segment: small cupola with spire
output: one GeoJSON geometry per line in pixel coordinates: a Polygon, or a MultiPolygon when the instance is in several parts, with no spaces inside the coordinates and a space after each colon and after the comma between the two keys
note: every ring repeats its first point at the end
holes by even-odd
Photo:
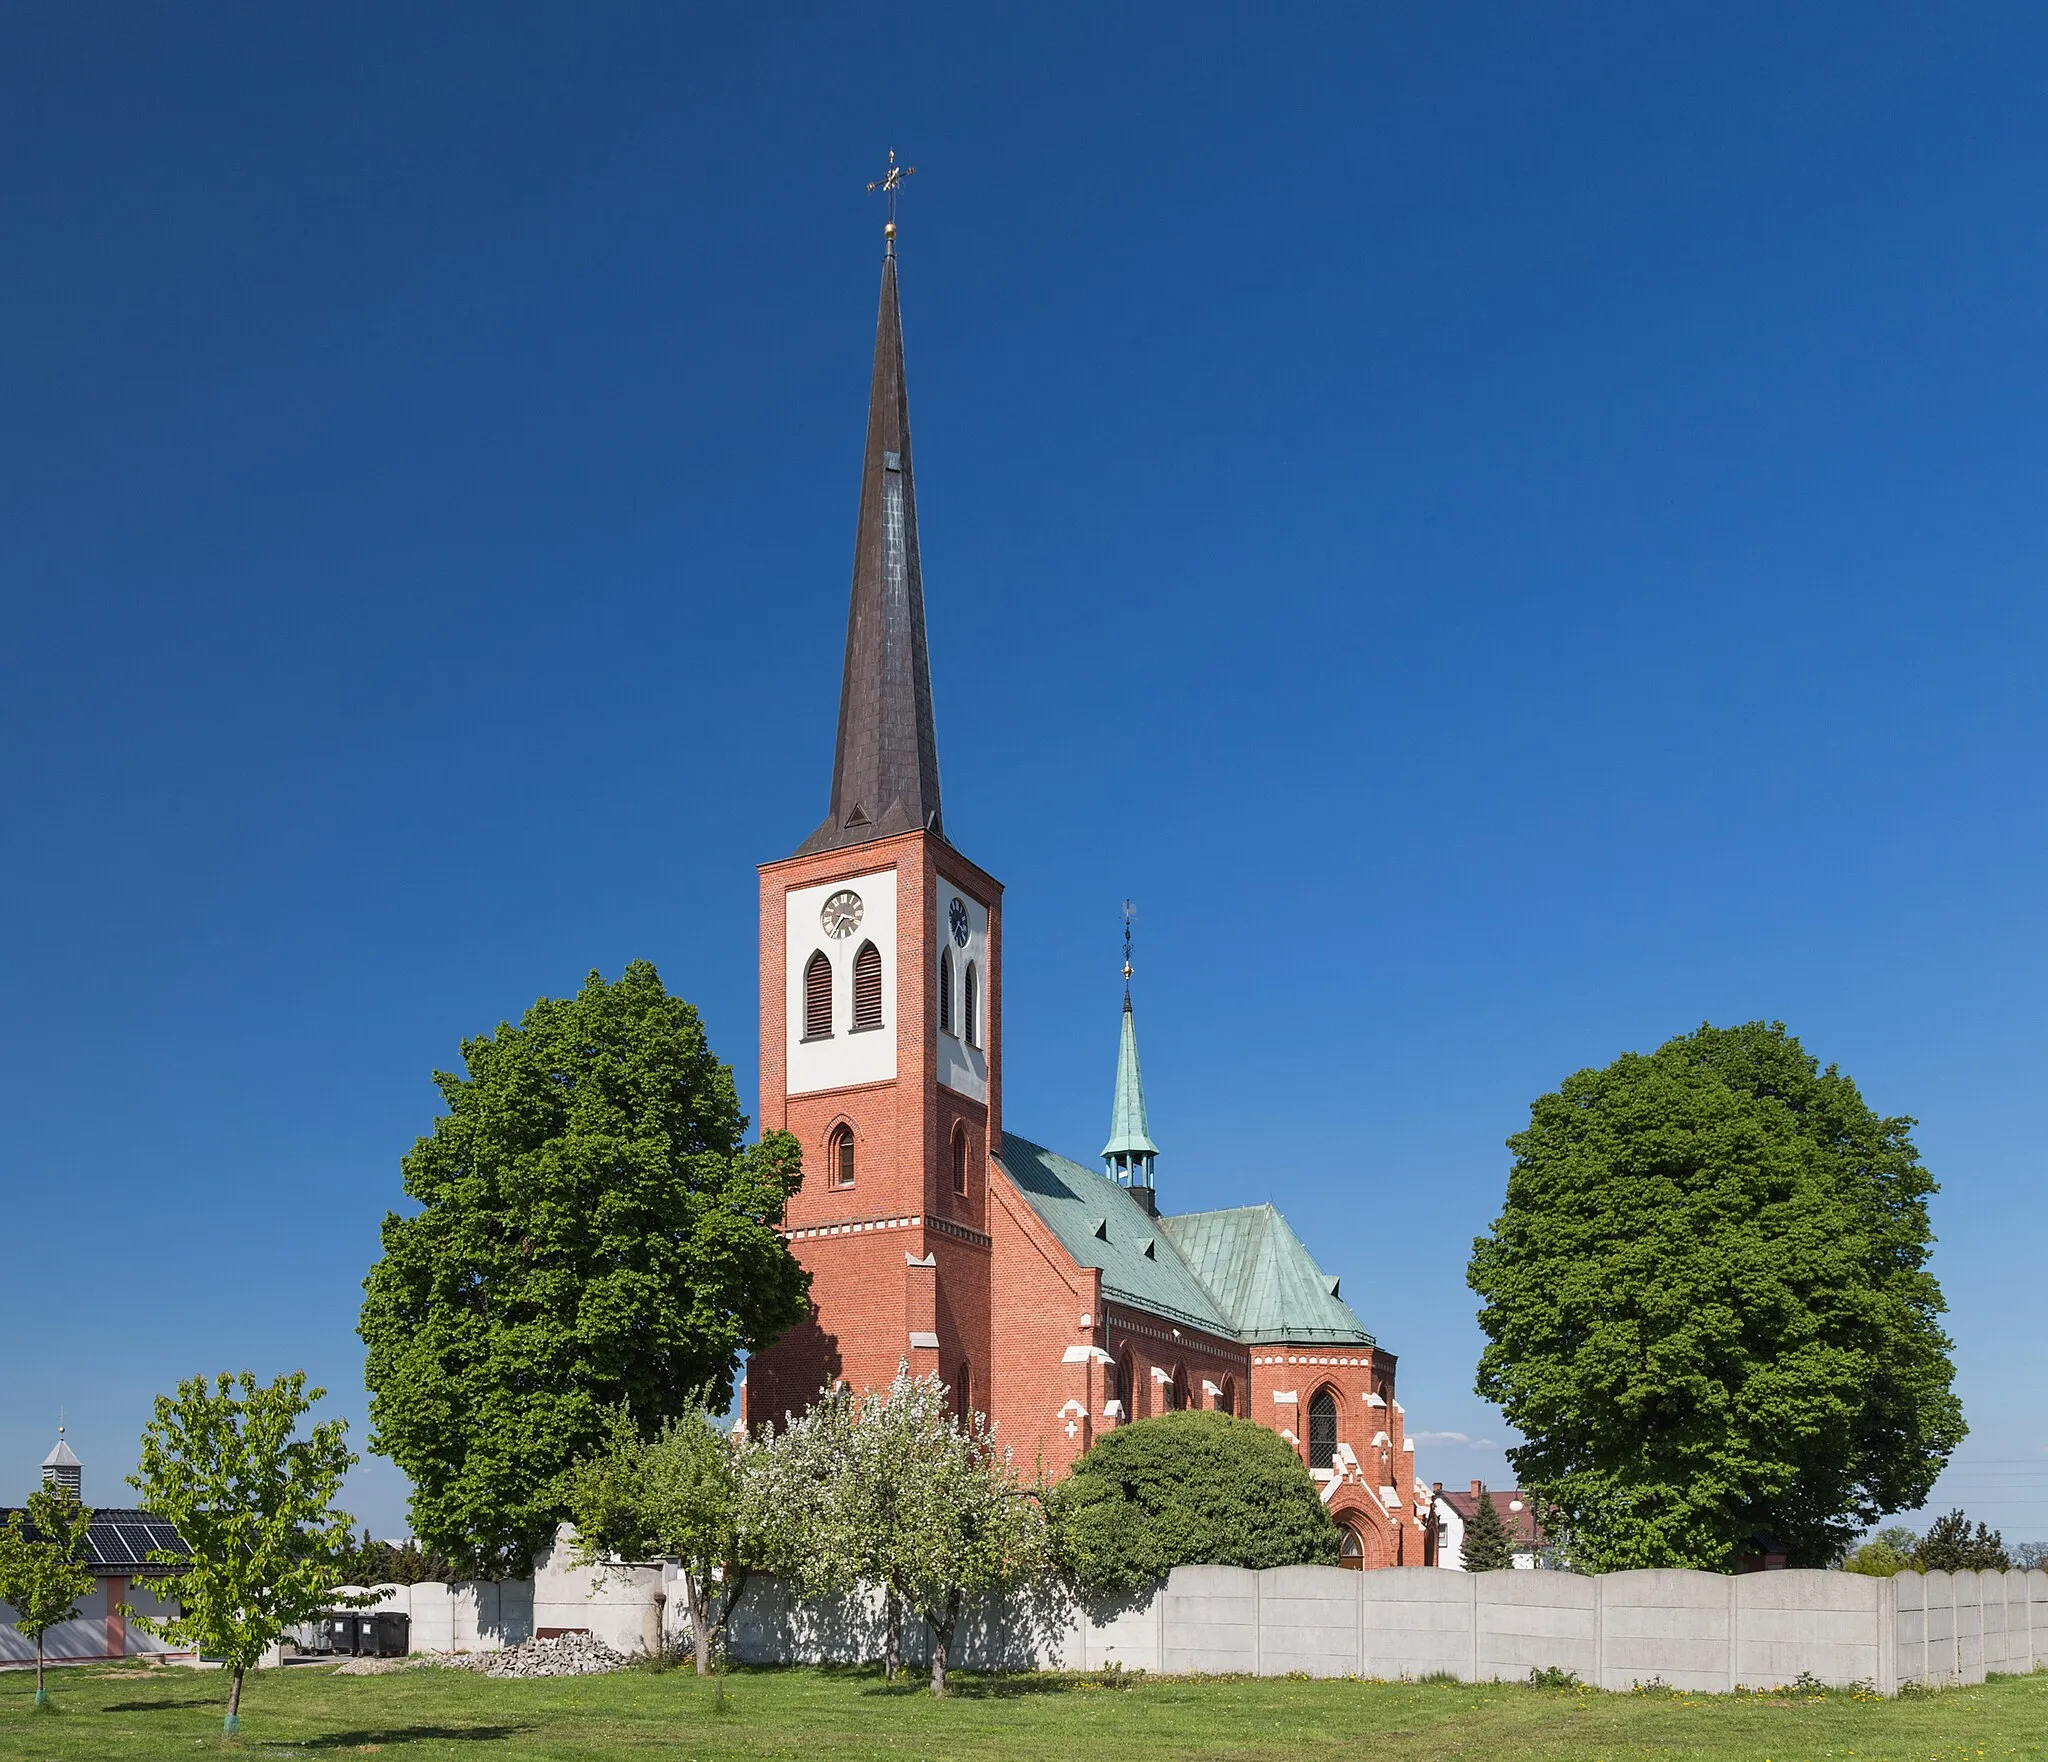
{"type": "Polygon", "coordinates": [[[82,1462],[64,1439],[64,1425],[60,1422],[56,1444],[41,1464],[41,1478],[44,1485],[50,1485],[69,1490],[71,1494],[82,1502],[82,1462]]]}
{"type": "Polygon", "coordinates": [[[1110,1135],[1101,1153],[1108,1177],[1130,1190],[1148,1212],[1156,1215],[1155,1167],[1158,1148],[1150,1137],[1134,1025],[1130,985],[1132,974],[1132,925],[1135,909],[1128,899],[1124,905],[1124,993],[1110,1135]]]}

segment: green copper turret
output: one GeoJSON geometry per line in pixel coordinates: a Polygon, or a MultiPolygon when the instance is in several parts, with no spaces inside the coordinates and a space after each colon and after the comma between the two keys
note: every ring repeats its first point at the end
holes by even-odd
{"type": "Polygon", "coordinates": [[[1154,1169],[1158,1148],[1150,1137],[1129,991],[1124,999],[1110,1134],[1101,1154],[1109,1176],[1126,1187],[1154,1188],[1154,1169]]]}

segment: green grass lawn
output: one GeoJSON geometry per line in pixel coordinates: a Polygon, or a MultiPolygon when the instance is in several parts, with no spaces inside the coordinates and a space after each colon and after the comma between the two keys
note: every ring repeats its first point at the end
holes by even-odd
{"type": "Polygon", "coordinates": [[[631,1671],[608,1677],[502,1682],[444,1670],[346,1679],[312,1667],[251,1676],[239,1744],[226,1745],[219,1732],[225,1681],[218,1673],[132,1667],[53,1672],[54,1713],[31,1713],[32,1675],[0,1673],[0,1761],[186,1757],[232,1747],[244,1755],[595,1759],[659,1753],[679,1758],[1003,1758],[1003,1762],[1084,1756],[1127,1762],[1198,1756],[1306,1760],[1332,1757],[1517,1759],[1734,1758],[1763,1762],[1855,1757],[1871,1762],[1975,1762],[2048,1757],[2048,1673],[1889,1702],[1843,1694],[1721,1697],[1618,1695],[1524,1687],[1220,1679],[960,1678],[957,1696],[942,1702],[868,1672],[737,1672],[726,1680],[726,1711],[715,1710],[710,1687],[684,1672],[631,1671]]]}

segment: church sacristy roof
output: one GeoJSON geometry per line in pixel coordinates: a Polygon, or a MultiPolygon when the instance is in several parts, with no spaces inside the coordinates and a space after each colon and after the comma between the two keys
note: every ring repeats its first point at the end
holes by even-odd
{"type": "Polygon", "coordinates": [[[797,855],[836,850],[919,829],[944,836],[915,506],[914,479],[894,238],[884,257],[830,810],[797,855]]]}
{"type": "Polygon", "coordinates": [[[1274,1342],[1373,1344],[1373,1337],[1337,1293],[1337,1281],[1322,1273],[1282,1215],[1271,1205],[1155,1217],[1119,1183],[1006,1131],[1001,1162],[1010,1179],[1076,1262],[1102,1271],[1104,1296],[1168,1319],[1248,1343],[1274,1342]]]}

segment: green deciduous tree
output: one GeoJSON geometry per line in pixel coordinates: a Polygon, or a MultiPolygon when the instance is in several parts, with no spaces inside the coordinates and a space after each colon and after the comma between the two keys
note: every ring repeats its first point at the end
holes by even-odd
{"type": "Polygon", "coordinates": [[[1904,1570],[1912,1570],[1919,1539],[1914,1531],[1902,1524],[1883,1527],[1859,1546],[1850,1550],[1843,1560],[1843,1570],[1863,1576],[1891,1577],[1904,1570]]]}
{"type": "Polygon", "coordinates": [[[174,1397],[159,1396],[142,1439],[137,1475],[129,1477],[149,1510],[174,1524],[190,1554],[153,1553],[151,1559],[175,1571],[176,1616],[137,1616],[148,1629],[223,1661],[232,1676],[224,1730],[236,1732],[245,1673],[289,1629],[330,1609],[355,1557],[349,1516],[332,1505],[343,1477],[355,1459],[345,1444],[346,1422],[322,1421],[299,1437],[299,1421],[326,1392],[308,1388],[302,1371],[260,1385],[248,1371],[181,1382],[174,1397]]]}
{"type": "Polygon", "coordinates": [[[36,1643],[36,1707],[48,1704],[44,1678],[44,1636],[50,1628],[74,1616],[78,1601],[91,1591],[96,1580],[84,1562],[91,1513],[69,1488],[48,1483],[29,1495],[25,1513],[13,1513],[0,1533],[0,1602],[12,1607],[16,1630],[36,1643]]]}
{"type": "Polygon", "coordinates": [[[1963,1510],[1956,1509],[1936,1520],[1914,1549],[1912,1563],[1919,1571],[2004,1571],[2012,1564],[2001,1535],[1980,1520],[1973,1530],[1963,1510]]]}
{"type": "Polygon", "coordinates": [[[1186,1410],[1121,1426],[1098,1439],[1047,1497],[1061,1559],[1069,1576],[1084,1589],[1123,1592],[1142,1590],[1182,1564],[1227,1564],[1253,1568],[1297,1564],[1337,1564],[1341,1538],[1308,1470],[1288,1441],[1262,1426],[1211,1410],[1186,1410]]]}
{"type": "Polygon", "coordinates": [[[1045,1526],[1041,1506],[1020,1486],[1008,1451],[999,1447],[983,1414],[962,1423],[954,1414],[949,1392],[936,1376],[914,1378],[904,1366],[887,1391],[833,1391],[779,1435],[771,1436],[763,1486],[764,1511],[775,1516],[775,1528],[762,1539],[768,1554],[806,1594],[842,1594],[872,1583],[924,1618],[932,1632],[932,1694],[943,1695],[962,1610],[968,1601],[1019,1581],[1045,1560],[1045,1526]]]}
{"type": "Polygon", "coordinates": [[[578,1533],[577,1552],[585,1564],[679,1558],[698,1675],[709,1674],[713,1649],[752,1572],[765,1564],[770,1515],[764,1510],[766,1446],[744,1437],[725,1434],[705,1408],[695,1407],[661,1422],[653,1437],[643,1437],[625,1409],[614,1410],[603,1445],[576,1464],[569,1482],[569,1512],[578,1533]]]}
{"type": "Polygon", "coordinates": [[[1879,1118],[1835,1067],[1822,1071],[1779,1023],[1700,1031],[1573,1077],[1534,1104],[1528,1129],[1515,1136],[1506,1205],[1491,1235],[1477,1240],[1469,1272],[1487,1339],[1476,1382],[1528,1439],[1510,1452],[1523,1486],[1557,1509],[1587,1570],[1676,1565],[1727,1570],[1758,1534],[1777,1538],[1793,1565],[1827,1565],[1879,1514],[1918,1506],[1966,1428],[1954,1393],[1940,1290],[1928,1269],[1930,1178],[1907,1135],[1911,1120],[1879,1118]]]}
{"type": "Polygon", "coordinates": [[[1482,1487],[1478,1496],[1474,1517],[1465,1523],[1461,1549],[1461,1562],[1466,1570],[1475,1572],[1510,1569],[1513,1564],[1513,1541],[1490,1494],[1482,1487]]]}
{"type": "Polygon", "coordinates": [[[777,1132],[750,1148],[730,1069],[715,1059],[694,1008],[667,993],[651,964],[635,961],[614,984],[593,973],[574,999],[540,999],[517,1025],[463,1043],[467,1076],[436,1075],[449,1110],[404,1159],[404,1190],[422,1209],[386,1218],[361,1317],[375,1442],[412,1480],[412,1525],[423,1543],[480,1576],[523,1576],[565,1515],[570,1467],[602,1441],[608,1411],[623,1404],[645,1425],[684,1411],[698,1390],[719,1406],[729,1400],[739,1353],[764,1347],[804,1314],[807,1278],[776,1231],[802,1170],[797,1141],[777,1132]]]}

